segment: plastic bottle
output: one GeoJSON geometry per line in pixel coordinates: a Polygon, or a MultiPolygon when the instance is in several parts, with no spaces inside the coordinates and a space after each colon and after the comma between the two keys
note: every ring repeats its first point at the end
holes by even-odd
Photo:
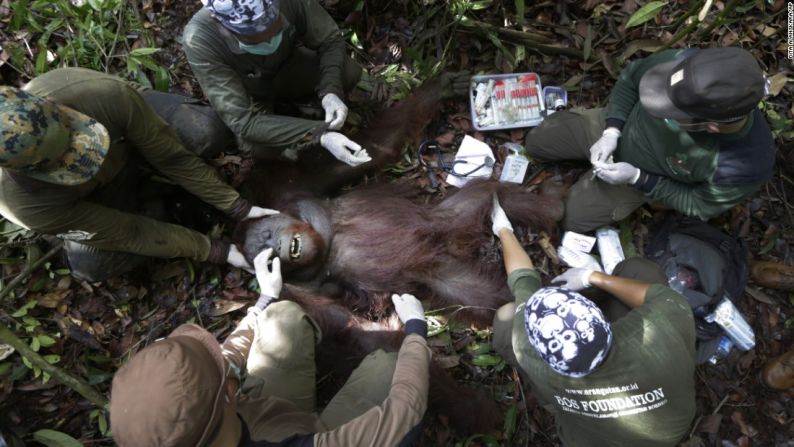
{"type": "Polygon", "coordinates": [[[726,334],[721,336],[716,352],[708,359],[708,362],[712,364],[716,364],[727,357],[734,346],[733,340],[726,334]]]}

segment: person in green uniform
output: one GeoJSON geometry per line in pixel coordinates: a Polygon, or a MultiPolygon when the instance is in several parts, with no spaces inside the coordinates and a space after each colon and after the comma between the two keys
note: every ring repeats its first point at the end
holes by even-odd
{"type": "Polygon", "coordinates": [[[171,127],[156,114],[134,87],[117,77],[82,68],[63,68],[48,72],[29,82],[23,89],[0,87],[0,214],[14,223],[43,234],[55,235],[64,241],[67,260],[74,275],[83,279],[98,281],[127,271],[153,257],[161,258],[186,257],[191,259],[247,267],[247,262],[236,247],[193,230],[147,217],[150,212],[140,201],[138,189],[145,175],[141,170],[151,168],[210,205],[238,220],[260,217],[278,212],[252,206],[218,176],[217,171],[184,147],[171,127]]]}
{"type": "Polygon", "coordinates": [[[644,203],[651,202],[706,220],[730,209],[756,190],[772,176],[776,150],[772,134],[763,114],[757,107],[765,92],[765,77],[754,57],[741,47],[668,50],[631,62],[621,73],[610,95],[606,108],[556,113],[527,135],[525,145],[530,155],[542,161],[589,160],[593,166],[593,172],[585,172],[568,195],[562,226],[567,230],[585,232],[622,219],[644,203]]]}
{"type": "Polygon", "coordinates": [[[570,269],[551,281],[561,283],[560,287],[541,287],[540,276],[513,233],[512,226],[498,202],[494,200],[492,232],[500,238],[509,285],[516,302],[502,306],[495,315],[493,341],[495,349],[527,377],[533,393],[554,415],[559,436],[564,446],[674,446],[688,433],[695,414],[695,324],[691,309],[685,298],[665,285],[664,275],[656,264],[641,258],[630,258],[618,265],[612,275],[579,268],[570,269]],[[626,314],[615,320],[605,316],[598,306],[577,292],[590,286],[599,288],[630,309],[626,314]]]}
{"type": "Polygon", "coordinates": [[[223,447],[333,447],[410,445],[421,433],[421,423],[427,407],[431,353],[426,341],[427,326],[421,301],[409,294],[392,295],[396,313],[404,325],[405,337],[398,352],[373,351],[361,361],[342,388],[318,414],[316,406],[315,347],[323,335],[312,318],[295,302],[278,300],[282,287],[279,257],[267,263],[274,250],[268,248],[253,260],[261,295],[221,346],[212,334],[194,324],[181,325],[166,338],[137,352],[114,376],[109,407],[111,428],[114,440],[121,447],[178,446],[223,447]]]}
{"type": "Polygon", "coordinates": [[[335,22],[316,0],[201,0],[205,7],[195,14],[184,30],[184,50],[191,67],[207,98],[222,120],[237,137],[240,150],[257,158],[271,159],[276,158],[296,159],[300,150],[319,144],[340,161],[352,166],[371,161],[367,151],[338,131],[345,122],[348,109],[343,100],[344,93],[354,87],[360,78],[362,67],[345,55],[345,43],[335,22]],[[325,113],[324,121],[274,114],[274,103],[281,100],[296,101],[315,94],[320,100],[325,113]]]}

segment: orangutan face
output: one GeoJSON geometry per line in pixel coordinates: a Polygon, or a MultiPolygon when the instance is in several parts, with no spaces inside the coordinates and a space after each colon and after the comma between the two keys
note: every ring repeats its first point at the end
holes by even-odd
{"type": "Polygon", "coordinates": [[[250,224],[245,235],[244,251],[250,262],[257,254],[268,248],[272,248],[275,255],[281,259],[282,268],[286,271],[307,266],[320,259],[324,249],[324,245],[321,238],[311,225],[284,214],[280,214],[263,218],[250,224]]]}

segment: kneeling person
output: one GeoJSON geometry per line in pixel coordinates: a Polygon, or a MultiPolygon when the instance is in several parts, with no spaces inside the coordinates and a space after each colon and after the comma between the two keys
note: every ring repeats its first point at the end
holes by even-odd
{"type": "Polygon", "coordinates": [[[319,415],[314,413],[315,387],[314,345],[321,336],[316,325],[295,302],[277,302],[282,284],[279,258],[273,259],[271,269],[267,264],[273,249],[269,249],[256,256],[254,263],[262,295],[221,347],[210,333],[195,325],[182,325],[167,338],[142,350],[117,372],[112,385],[110,409],[113,436],[119,446],[199,446],[203,447],[258,446],[396,446],[417,435],[427,404],[430,352],[425,340],[427,328],[421,303],[411,295],[393,295],[392,299],[407,334],[398,353],[373,352],[364,359],[339,392],[319,415]]]}
{"type": "Polygon", "coordinates": [[[632,258],[617,266],[615,273],[646,280],[608,275],[583,269],[571,269],[553,280],[563,282],[563,287],[540,287],[540,277],[512,232],[512,226],[496,202],[493,217],[493,232],[500,238],[510,287],[517,301],[499,308],[494,323],[494,346],[503,357],[517,366],[529,379],[534,394],[553,411],[560,438],[564,446],[674,446],[688,432],[695,414],[694,366],[695,360],[695,326],[691,309],[686,299],[662,283],[664,278],[656,265],[644,259],[632,258]],[[626,315],[610,323],[595,304],[576,291],[592,285],[606,291],[631,309],[626,315]]]}

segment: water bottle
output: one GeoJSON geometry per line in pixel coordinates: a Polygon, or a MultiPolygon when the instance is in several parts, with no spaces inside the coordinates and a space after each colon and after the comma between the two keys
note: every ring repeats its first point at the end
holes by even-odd
{"type": "Polygon", "coordinates": [[[708,362],[714,365],[723,359],[727,358],[734,345],[732,339],[728,335],[724,334],[721,337],[715,353],[708,359],[708,362]]]}

